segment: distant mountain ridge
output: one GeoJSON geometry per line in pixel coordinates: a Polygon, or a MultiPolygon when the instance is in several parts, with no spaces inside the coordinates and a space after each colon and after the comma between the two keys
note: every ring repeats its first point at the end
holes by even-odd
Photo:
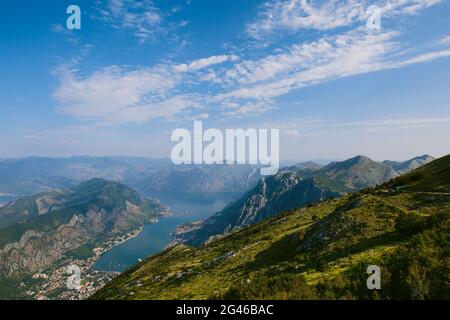
{"type": "Polygon", "coordinates": [[[127,185],[132,185],[144,175],[165,168],[174,167],[169,159],[151,159],[139,157],[101,157],[77,156],[68,158],[30,157],[14,159],[4,159],[0,161],[0,192],[4,192],[13,193],[19,195],[30,195],[54,189],[71,188],[84,181],[94,178],[100,178],[112,181],[123,182],[127,181],[127,185]]]}
{"type": "Polygon", "coordinates": [[[168,191],[173,192],[203,192],[207,193],[216,192],[245,192],[256,184],[260,177],[259,168],[255,166],[243,165],[207,165],[203,166],[196,166],[180,170],[169,169],[159,170],[151,174],[146,178],[141,181],[138,185],[139,190],[147,193],[168,191]]]}
{"type": "Polygon", "coordinates": [[[248,192],[238,200],[199,224],[191,229],[186,227],[182,233],[178,234],[178,240],[196,246],[221,236],[256,223],[266,218],[294,208],[302,207],[320,201],[344,195],[345,193],[357,191],[369,187],[374,187],[401,175],[387,164],[376,162],[365,156],[357,156],[341,162],[333,162],[323,167],[314,163],[303,163],[283,169],[275,176],[261,178],[257,186],[248,192]]]}
{"type": "Polygon", "coordinates": [[[382,162],[387,165],[388,165],[399,173],[403,174],[418,168],[434,160],[435,160],[435,158],[429,155],[422,155],[403,162],[392,161],[386,160],[382,162]]]}
{"type": "Polygon", "coordinates": [[[259,178],[259,172],[255,166],[245,165],[174,165],[170,159],[157,159],[137,157],[100,157],[78,156],[79,157],[61,158],[29,157],[25,158],[0,160],[0,193],[13,194],[19,196],[32,195],[54,189],[69,189],[84,181],[94,178],[99,178],[123,183],[147,195],[153,192],[197,192],[201,193],[214,192],[244,192],[255,185],[259,178]]]}
{"type": "MultiPolygon", "coordinates": [[[[15,195],[20,196],[32,195],[55,189],[70,189],[83,181],[95,178],[99,178],[123,183],[147,195],[157,192],[197,192],[201,193],[220,192],[245,192],[256,185],[260,178],[257,166],[243,165],[175,165],[168,159],[156,159],[140,157],[101,157],[78,156],[67,158],[30,157],[14,159],[0,159],[0,202],[6,202],[15,195]]],[[[433,159],[431,156],[426,155],[403,162],[384,161],[385,165],[389,166],[401,174],[428,162],[433,159]]],[[[304,176],[320,169],[321,165],[311,162],[306,162],[280,169],[284,171],[298,171],[304,167],[302,171],[304,176]]],[[[333,164],[329,163],[325,168],[333,164]]]]}

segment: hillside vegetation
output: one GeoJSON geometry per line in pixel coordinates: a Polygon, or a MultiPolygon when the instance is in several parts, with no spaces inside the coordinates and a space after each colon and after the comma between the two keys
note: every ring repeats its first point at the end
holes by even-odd
{"type": "Polygon", "coordinates": [[[271,218],[198,248],[183,245],[179,245],[147,259],[124,273],[94,295],[91,299],[450,299],[450,159],[449,155],[375,188],[371,188],[336,199],[328,200],[306,208],[292,210],[271,218]],[[381,290],[367,290],[367,267],[374,264],[381,267],[381,290]]]}

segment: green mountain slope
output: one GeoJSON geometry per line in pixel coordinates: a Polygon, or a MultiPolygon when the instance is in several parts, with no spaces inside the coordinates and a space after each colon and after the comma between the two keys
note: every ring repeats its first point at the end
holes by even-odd
{"type": "Polygon", "coordinates": [[[336,299],[450,299],[450,155],[375,188],[368,189],[336,199],[325,201],[309,208],[295,209],[278,216],[270,218],[199,248],[180,245],[147,259],[124,273],[95,294],[91,299],[205,299],[214,298],[237,299],[315,299],[319,298],[336,299]],[[381,266],[382,290],[369,291],[366,286],[366,268],[373,264],[381,266]]]}

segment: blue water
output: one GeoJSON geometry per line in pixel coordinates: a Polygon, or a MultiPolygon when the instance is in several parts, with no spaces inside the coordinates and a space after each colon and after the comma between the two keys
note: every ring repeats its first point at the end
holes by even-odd
{"type": "Polygon", "coordinates": [[[3,196],[4,195],[0,196],[0,205],[3,205],[13,201],[17,199],[19,197],[17,196],[9,195],[3,196]]]}
{"type": "Polygon", "coordinates": [[[216,193],[214,194],[205,195],[205,199],[199,198],[199,195],[186,198],[186,195],[172,194],[159,195],[159,198],[163,204],[170,207],[173,216],[159,219],[159,222],[153,224],[145,225],[141,233],[137,236],[113,248],[101,256],[94,265],[93,269],[99,271],[116,271],[121,272],[134,265],[140,260],[160,252],[172,239],[171,233],[173,233],[178,225],[204,219],[207,217],[220,210],[231,201],[235,200],[240,194],[224,194],[216,193]]]}
{"type": "Polygon", "coordinates": [[[104,253],[94,265],[92,269],[102,271],[117,271],[121,272],[133,265],[139,262],[139,259],[143,259],[159,252],[172,240],[171,233],[175,230],[177,225],[184,223],[187,220],[183,217],[172,216],[174,217],[161,218],[158,223],[150,224],[144,226],[142,231],[138,236],[134,237],[104,253]]]}

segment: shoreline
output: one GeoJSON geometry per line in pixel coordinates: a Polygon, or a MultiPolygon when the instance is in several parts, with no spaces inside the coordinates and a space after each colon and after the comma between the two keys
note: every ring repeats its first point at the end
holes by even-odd
{"type": "MultiPolygon", "coordinates": [[[[118,242],[115,242],[114,244],[98,253],[99,254],[95,256],[95,260],[91,266],[92,271],[99,272],[118,272],[116,271],[94,270],[92,267],[93,267],[100,257],[114,248],[140,235],[144,229],[146,225],[152,225],[158,223],[161,219],[168,218],[172,216],[171,214],[167,214],[161,216],[152,218],[149,223],[144,224],[136,229],[135,229],[131,231],[126,234],[124,239],[118,242]],[[126,236],[129,235],[128,237],[126,236]]],[[[118,238],[120,239],[125,236],[123,236],[118,238]]],[[[115,240],[111,240],[109,241],[113,241],[115,240]]],[[[96,247],[94,250],[97,249],[96,247]]]]}
{"type": "Polygon", "coordinates": [[[129,232],[125,235],[125,239],[124,236],[119,237],[115,239],[108,241],[113,241],[114,243],[110,246],[106,248],[102,248],[98,247],[93,249],[94,254],[95,254],[93,258],[94,260],[91,266],[91,270],[95,272],[117,272],[115,271],[96,270],[93,268],[96,262],[106,253],[110,251],[116,247],[140,235],[143,230],[145,226],[145,224],[129,232]],[[100,251],[95,252],[96,249],[103,249],[100,251]],[[117,241],[119,242],[114,242],[117,241]]]}
{"type": "Polygon", "coordinates": [[[93,255],[86,259],[71,259],[67,261],[63,261],[53,269],[42,273],[37,273],[33,275],[33,279],[42,279],[44,282],[29,287],[25,294],[30,297],[39,300],[83,300],[89,297],[116,277],[122,273],[115,271],[94,270],[94,266],[101,256],[115,247],[131,239],[136,237],[143,231],[145,224],[130,231],[124,235],[102,241],[101,245],[92,250],[93,255]],[[70,276],[67,272],[68,267],[73,265],[79,267],[81,276],[81,284],[79,288],[75,290],[71,290],[67,289],[67,282],[70,276]],[[63,291],[55,295],[52,293],[62,289],[63,291]]]}

